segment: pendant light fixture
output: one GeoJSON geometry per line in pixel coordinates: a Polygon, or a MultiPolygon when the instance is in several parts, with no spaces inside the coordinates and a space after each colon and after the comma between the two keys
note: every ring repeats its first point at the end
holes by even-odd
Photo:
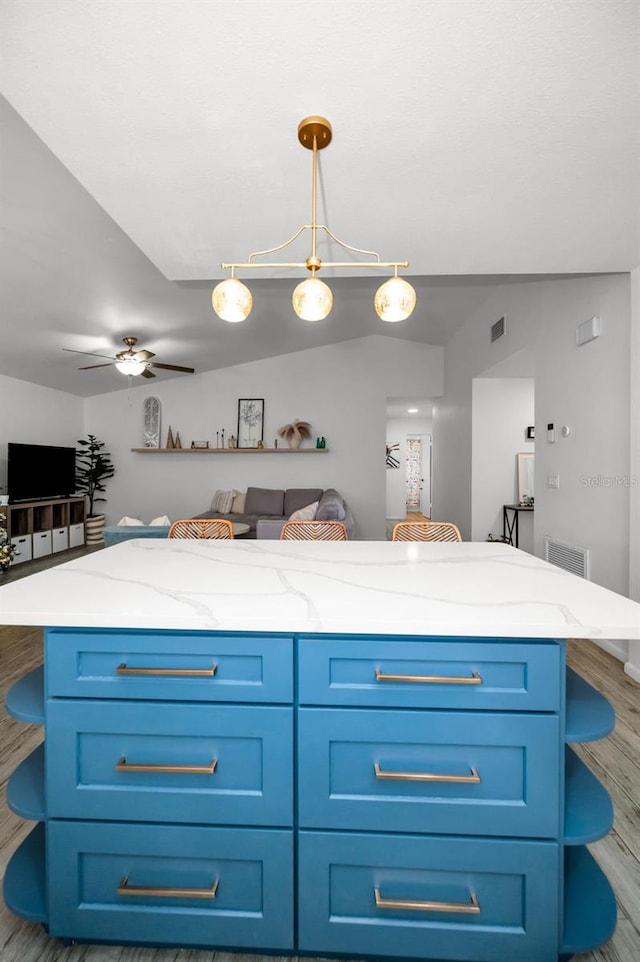
{"type": "Polygon", "coordinates": [[[416,305],[415,289],[403,278],[398,276],[398,268],[408,268],[409,261],[383,262],[376,252],[358,248],[341,241],[327,226],[317,223],[317,175],[318,151],[328,146],[332,138],[331,124],[324,117],[310,116],[301,121],[298,127],[298,138],[301,145],[313,152],[312,169],[312,211],[311,224],[301,226],[293,236],[282,244],[270,249],[253,252],[245,263],[222,263],[221,268],[231,270],[231,276],[217,284],[212,293],[212,308],[220,318],[231,323],[241,322],[251,314],[253,299],[249,288],[235,277],[236,270],[258,269],[306,268],[312,275],[297,285],[292,293],[292,307],[298,318],[312,322],[322,320],[329,315],[333,304],[333,295],[328,285],[316,276],[321,267],[339,269],[366,268],[394,269],[394,274],[377,291],[374,300],[374,307],[381,320],[393,323],[404,320],[410,316],[416,305]],[[311,231],[311,253],[304,262],[279,262],[254,260],[287,248],[305,231],[311,231]],[[363,261],[322,261],[317,253],[318,231],[323,231],[325,235],[344,249],[358,254],[369,255],[371,259],[363,261]]]}

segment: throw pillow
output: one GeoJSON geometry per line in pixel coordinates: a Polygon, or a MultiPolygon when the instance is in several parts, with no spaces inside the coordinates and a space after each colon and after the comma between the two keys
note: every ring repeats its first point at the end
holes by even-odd
{"type": "Polygon", "coordinates": [[[171,523],[169,517],[165,515],[163,516],[159,516],[153,519],[149,522],[149,526],[170,526],[171,523]]]}
{"type": "Polygon", "coordinates": [[[127,516],[123,516],[117,524],[120,526],[141,526],[144,524],[140,519],[134,518],[127,516]]]}
{"type": "Polygon", "coordinates": [[[222,491],[216,501],[216,506],[215,510],[222,514],[228,514],[231,510],[232,503],[235,496],[235,492],[233,489],[228,491],[222,491]]]}
{"type": "Polygon", "coordinates": [[[234,513],[241,514],[245,513],[246,492],[236,492],[232,503],[231,512],[234,513]]]}
{"type": "Polygon", "coordinates": [[[224,492],[219,489],[217,489],[212,497],[210,509],[211,511],[215,511],[219,509],[217,509],[217,500],[224,492]]]}
{"type": "Polygon", "coordinates": [[[299,509],[291,514],[289,520],[294,521],[310,521],[315,519],[315,515],[318,507],[319,502],[317,501],[299,509]]]}

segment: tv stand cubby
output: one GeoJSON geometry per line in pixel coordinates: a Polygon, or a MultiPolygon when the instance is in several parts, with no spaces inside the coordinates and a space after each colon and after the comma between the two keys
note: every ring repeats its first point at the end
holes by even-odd
{"type": "Polygon", "coordinates": [[[9,538],[16,548],[13,564],[19,564],[72,548],[82,546],[85,542],[85,497],[74,497],[42,500],[4,505],[0,509],[6,516],[6,526],[9,538]]]}

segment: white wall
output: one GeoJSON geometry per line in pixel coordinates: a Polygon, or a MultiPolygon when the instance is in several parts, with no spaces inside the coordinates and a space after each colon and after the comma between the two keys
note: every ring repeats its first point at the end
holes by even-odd
{"type": "Polygon", "coordinates": [[[114,523],[125,514],[148,520],[165,512],[172,519],[208,510],[212,494],[217,488],[245,490],[249,485],[281,488],[306,486],[335,487],[344,495],[355,515],[358,538],[381,539],[385,537],[386,468],[384,463],[387,397],[408,395],[436,396],[442,393],[443,349],[377,335],[155,384],[144,383],[133,388],[86,399],[85,429],[106,442],[117,472],[108,485],[106,506],[107,523],[114,523]],[[130,453],[130,449],[142,445],[142,401],[147,396],[158,396],[162,404],[162,438],[164,444],[169,423],[187,447],[193,439],[215,441],[216,430],[237,433],[237,398],[265,398],[265,444],[271,445],[279,427],[295,418],[309,420],[314,436],[325,435],[328,447],[327,454],[160,455],[130,453]]]}
{"type": "Polygon", "coordinates": [[[84,401],[80,397],[6,376],[0,375],[0,488],[6,487],[6,446],[9,441],[15,442],[75,447],[77,440],[84,434],[84,401]]]}
{"type": "MultiPolygon", "coordinates": [[[[631,394],[629,495],[630,505],[629,597],[640,602],[640,266],[631,273],[630,396],[631,394]]],[[[628,660],[624,670],[640,683],[640,641],[629,641],[628,660]]]]}
{"type": "Polygon", "coordinates": [[[623,486],[590,487],[583,478],[629,476],[629,275],[606,276],[505,285],[494,292],[447,345],[445,352],[445,396],[434,404],[434,513],[458,522],[466,539],[471,533],[472,379],[512,354],[529,347],[533,350],[535,376],[536,470],[535,553],[540,556],[545,533],[591,549],[592,580],[626,595],[629,585],[629,491],[623,486]],[[575,326],[597,314],[602,320],[602,337],[579,348],[575,344],[575,326]],[[552,446],[540,440],[548,421],[572,426],[572,435],[552,446]],[[491,324],[506,314],[506,335],[491,346],[489,334],[491,324]],[[560,473],[560,490],[546,488],[547,475],[560,473]]]}
{"type": "MultiPolygon", "coordinates": [[[[517,503],[517,452],[535,452],[535,442],[526,439],[526,427],[534,424],[534,378],[474,378],[472,384],[472,475],[471,538],[475,541],[484,541],[490,532],[494,537],[502,534],[502,505],[517,503]]],[[[533,552],[533,512],[519,512],[519,548],[533,552]]]]}
{"type": "MultiPolygon", "coordinates": [[[[432,432],[432,418],[406,416],[406,418],[388,418],[386,438],[388,442],[398,442],[400,446],[397,456],[401,466],[397,469],[386,468],[386,513],[388,518],[404,518],[406,513],[406,470],[407,436],[426,435],[430,436],[432,432]]],[[[430,494],[429,490],[430,482],[429,475],[426,473],[423,487],[424,505],[428,505],[430,494]]],[[[429,451],[423,465],[425,471],[429,471],[429,451]]]]}

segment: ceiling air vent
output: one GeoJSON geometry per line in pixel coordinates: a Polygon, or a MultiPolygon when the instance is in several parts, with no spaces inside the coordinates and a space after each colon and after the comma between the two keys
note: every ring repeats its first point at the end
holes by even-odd
{"type": "Polygon", "coordinates": [[[550,537],[546,535],[544,543],[544,556],[545,560],[569,572],[589,580],[589,549],[569,544],[550,537]]]}
{"type": "Polygon", "coordinates": [[[505,331],[505,317],[503,316],[491,326],[491,343],[493,343],[498,339],[504,335],[505,331]]]}

